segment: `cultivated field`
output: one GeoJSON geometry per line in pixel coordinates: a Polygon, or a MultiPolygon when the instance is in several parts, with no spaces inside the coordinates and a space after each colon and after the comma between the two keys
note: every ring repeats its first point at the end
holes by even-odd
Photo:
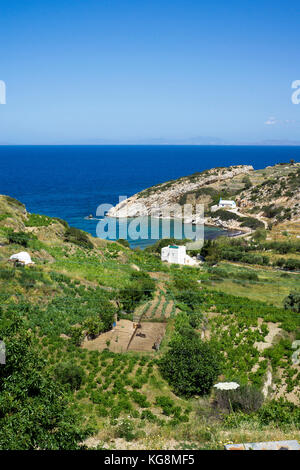
{"type": "Polygon", "coordinates": [[[98,351],[102,351],[107,348],[112,352],[116,353],[120,353],[128,351],[153,351],[154,344],[161,341],[164,336],[166,328],[166,323],[150,322],[141,322],[139,328],[134,327],[134,323],[132,321],[121,319],[112,330],[102,334],[95,339],[91,340],[85,338],[82,344],[82,347],[91,351],[95,350],[98,351]]]}

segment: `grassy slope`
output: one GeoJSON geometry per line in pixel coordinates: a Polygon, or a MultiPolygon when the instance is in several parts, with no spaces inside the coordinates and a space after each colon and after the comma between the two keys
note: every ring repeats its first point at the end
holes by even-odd
{"type": "MultiPolygon", "coordinates": [[[[286,296],[293,290],[300,290],[300,275],[297,273],[283,273],[270,268],[265,268],[261,266],[248,266],[241,264],[225,262],[220,263],[220,267],[228,272],[228,278],[220,279],[214,279],[209,287],[213,289],[225,292],[229,292],[233,295],[242,296],[255,300],[266,302],[277,307],[281,307],[286,296]],[[238,278],[238,272],[245,272],[245,269],[258,274],[258,280],[242,280],[238,278]]],[[[288,255],[274,255],[274,258],[279,257],[288,257],[288,255]]],[[[294,254],[292,258],[298,258],[294,254]]]]}

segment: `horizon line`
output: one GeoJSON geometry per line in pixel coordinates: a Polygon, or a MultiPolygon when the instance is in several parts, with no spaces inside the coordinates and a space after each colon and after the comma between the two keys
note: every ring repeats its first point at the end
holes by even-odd
{"type": "Polygon", "coordinates": [[[224,143],[220,144],[216,143],[210,144],[191,144],[185,143],[181,144],[177,143],[114,143],[99,143],[95,144],[91,143],[80,144],[74,143],[31,143],[27,144],[23,143],[18,144],[6,143],[0,143],[0,147],[18,147],[49,146],[47,147],[53,146],[78,147],[80,146],[85,147],[89,146],[98,147],[128,146],[133,147],[151,146],[156,147],[199,147],[242,147],[300,147],[300,140],[299,143],[232,143],[224,143]]]}

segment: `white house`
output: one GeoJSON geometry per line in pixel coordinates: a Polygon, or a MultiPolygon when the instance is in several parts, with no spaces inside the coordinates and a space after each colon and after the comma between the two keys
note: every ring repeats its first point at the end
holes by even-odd
{"type": "Polygon", "coordinates": [[[163,261],[167,261],[170,263],[185,264],[186,250],[186,246],[170,245],[161,249],[161,260],[163,261]]]}
{"type": "Polygon", "coordinates": [[[220,198],[218,206],[219,208],[222,207],[222,208],[235,209],[236,207],[236,205],[235,201],[231,200],[224,200],[221,198],[220,198]]]}
{"type": "Polygon", "coordinates": [[[188,255],[186,253],[186,246],[170,245],[161,249],[161,259],[162,261],[166,261],[170,263],[173,263],[187,265],[196,265],[198,261],[196,261],[188,255]]]}

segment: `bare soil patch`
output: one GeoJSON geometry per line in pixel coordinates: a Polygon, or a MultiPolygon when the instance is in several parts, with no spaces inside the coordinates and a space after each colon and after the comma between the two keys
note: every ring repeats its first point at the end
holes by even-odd
{"type": "Polygon", "coordinates": [[[279,323],[274,323],[268,322],[267,325],[269,329],[269,333],[266,336],[263,342],[255,342],[254,345],[260,352],[267,348],[271,347],[273,344],[275,337],[281,333],[283,329],[279,328],[279,323]]]}
{"type": "Polygon", "coordinates": [[[102,334],[98,337],[92,340],[84,339],[82,347],[89,350],[96,350],[101,351],[108,347],[109,350],[117,353],[129,351],[153,351],[152,346],[158,341],[164,337],[166,327],[166,323],[152,322],[142,322],[140,328],[134,329],[134,324],[132,321],[121,319],[113,330],[102,334]],[[139,334],[146,335],[144,336],[139,336],[139,334]],[[109,340],[109,346],[106,344],[109,340]],[[133,333],[134,335],[132,340],[133,333]]]}
{"type": "Polygon", "coordinates": [[[153,351],[153,346],[156,342],[161,340],[165,335],[166,325],[165,323],[151,322],[141,322],[141,328],[138,328],[136,333],[130,344],[128,351],[153,351]],[[145,335],[145,337],[138,335],[140,334],[145,335]]]}
{"type": "Polygon", "coordinates": [[[170,301],[167,306],[165,312],[165,317],[168,318],[169,318],[173,309],[174,303],[173,301],[170,301]]]}
{"type": "Polygon", "coordinates": [[[129,342],[134,331],[133,322],[125,319],[121,319],[121,320],[117,322],[116,327],[92,340],[84,339],[82,347],[91,350],[96,350],[101,351],[108,347],[110,351],[118,353],[119,352],[126,352],[129,342]],[[107,341],[111,342],[107,347],[107,341]]]}

